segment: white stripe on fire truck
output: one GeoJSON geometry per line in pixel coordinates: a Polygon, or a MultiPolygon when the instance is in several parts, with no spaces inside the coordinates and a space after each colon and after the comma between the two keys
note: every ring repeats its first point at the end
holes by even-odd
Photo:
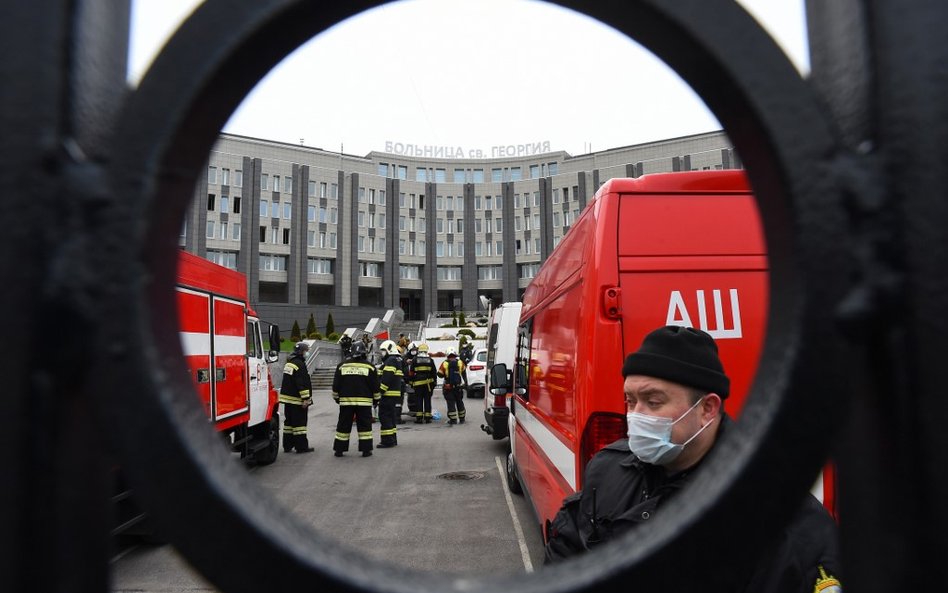
{"type": "Polygon", "coordinates": [[[573,451],[558,438],[541,420],[528,410],[526,406],[517,405],[517,422],[531,437],[568,484],[572,490],[576,490],[575,472],[576,456],[573,451]]]}
{"type": "MultiPolygon", "coordinates": [[[[209,335],[204,333],[194,332],[182,332],[180,335],[182,346],[185,356],[191,356],[200,355],[209,356],[211,352],[209,335]]],[[[243,355],[246,351],[246,341],[244,337],[238,336],[214,336],[214,345],[215,355],[219,356],[232,355],[243,355]]]]}

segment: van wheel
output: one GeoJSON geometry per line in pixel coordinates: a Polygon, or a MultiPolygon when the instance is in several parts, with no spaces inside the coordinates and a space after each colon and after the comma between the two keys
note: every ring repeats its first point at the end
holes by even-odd
{"type": "Polygon", "coordinates": [[[272,464],[276,459],[278,455],[280,444],[279,440],[280,434],[279,430],[280,426],[279,417],[279,413],[274,413],[270,422],[263,427],[258,428],[261,432],[265,430],[266,434],[254,435],[260,438],[266,438],[268,442],[267,446],[254,454],[254,462],[258,465],[262,466],[272,464]]]}
{"type": "Polygon", "coordinates": [[[517,476],[517,472],[515,463],[513,459],[512,453],[508,453],[506,460],[506,472],[508,489],[515,494],[523,494],[522,486],[517,476]]]}

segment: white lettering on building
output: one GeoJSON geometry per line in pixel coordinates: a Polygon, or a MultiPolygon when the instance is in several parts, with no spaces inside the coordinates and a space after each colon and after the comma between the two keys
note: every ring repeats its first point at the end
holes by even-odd
{"type": "Polygon", "coordinates": [[[724,304],[721,289],[712,289],[713,317],[713,327],[709,324],[706,295],[704,290],[695,290],[695,304],[698,316],[698,325],[694,324],[688,307],[680,291],[671,291],[666,319],[666,325],[674,325],[686,327],[696,327],[708,333],[715,339],[737,339],[742,338],[742,329],[738,293],[737,289],[732,288],[728,290],[731,312],[731,327],[727,328],[727,321],[724,314],[724,304]]]}
{"type": "MultiPolygon", "coordinates": [[[[414,157],[431,158],[465,158],[487,158],[488,152],[482,149],[472,148],[467,150],[459,146],[419,145],[385,140],[385,153],[414,157]]],[[[492,146],[490,152],[492,158],[505,157],[517,157],[537,155],[551,152],[550,141],[546,140],[524,144],[512,145],[498,145],[492,146]]]]}

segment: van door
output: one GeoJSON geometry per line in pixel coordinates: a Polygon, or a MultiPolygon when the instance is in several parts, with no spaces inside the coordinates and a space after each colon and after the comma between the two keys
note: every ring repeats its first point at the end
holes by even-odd
{"type": "Polygon", "coordinates": [[[699,328],[711,334],[716,340],[725,370],[731,379],[731,395],[726,402],[726,409],[733,416],[739,411],[755,374],[765,334],[768,305],[768,267],[759,215],[751,193],[696,195],[625,195],[620,206],[620,279],[623,303],[623,340],[625,353],[636,350],[647,333],[662,325],[679,325],[699,328]]]}

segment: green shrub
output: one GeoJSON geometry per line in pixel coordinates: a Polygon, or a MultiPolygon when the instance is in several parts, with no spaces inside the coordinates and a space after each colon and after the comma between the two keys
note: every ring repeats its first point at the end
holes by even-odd
{"type": "Polygon", "coordinates": [[[467,325],[466,318],[464,313],[463,311],[459,313],[458,322],[458,326],[463,327],[467,325]]]}
{"type": "Polygon", "coordinates": [[[306,335],[309,336],[313,334],[317,331],[315,319],[313,313],[311,313],[307,324],[306,335]]]}
{"type": "Polygon", "coordinates": [[[330,332],[326,337],[326,339],[333,342],[337,342],[340,339],[341,335],[335,332],[330,332]]]}
{"type": "Polygon", "coordinates": [[[321,339],[321,334],[318,333],[320,332],[314,331],[313,332],[309,332],[307,335],[307,339],[315,340],[317,339],[321,339]]]}
{"type": "Polygon", "coordinates": [[[290,341],[296,342],[300,341],[301,337],[301,331],[298,322],[295,320],[291,330],[290,337],[290,341]]]}
{"type": "Polygon", "coordinates": [[[333,317],[331,313],[328,313],[327,317],[326,326],[326,334],[331,335],[335,334],[335,329],[333,317]]]}
{"type": "Polygon", "coordinates": [[[472,340],[475,336],[475,332],[473,330],[466,328],[458,330],[457,334],[459,337],[464,336],[469,336],[472,340]]]}

